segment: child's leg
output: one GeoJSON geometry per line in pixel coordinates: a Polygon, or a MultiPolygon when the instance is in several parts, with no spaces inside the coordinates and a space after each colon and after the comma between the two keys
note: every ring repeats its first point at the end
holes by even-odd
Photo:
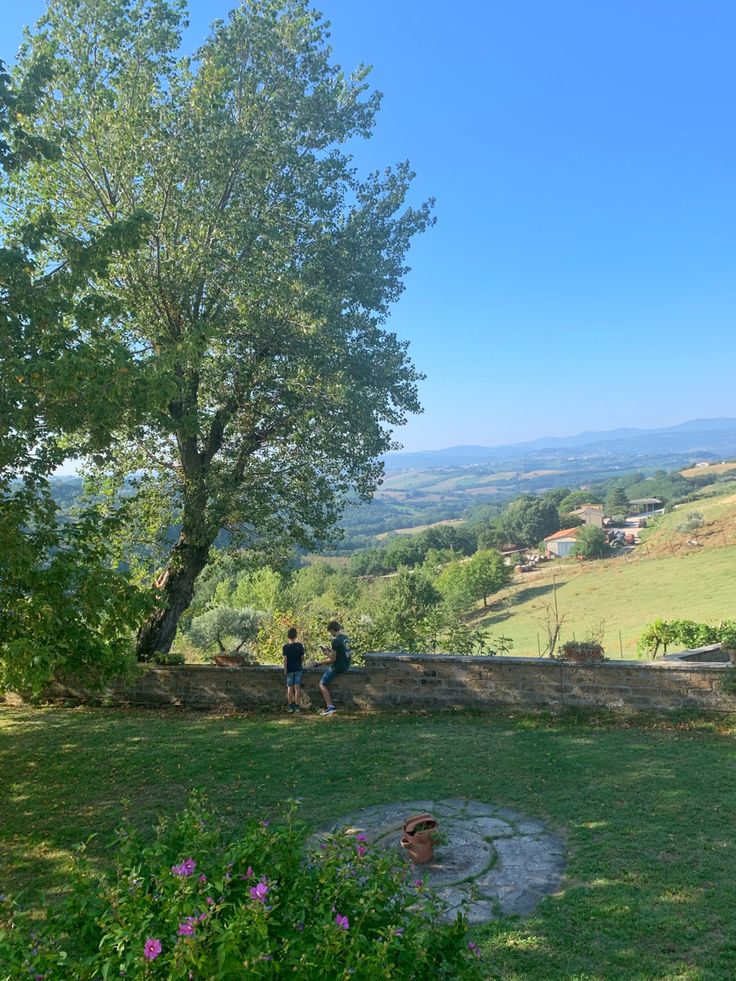
{"type": "Polygon", "coordinates": [[[319,687],[325,702],[325,706],[328,707],[332,704],[331,697],[328,687],[323,683],[321,681],[319,687]]]}
{"type": "Polygon", "coordinates": [[[287,702],[289,705],[293,704],[295,700],[294,693],[295,689],[294,686],[287,686],[287,702]]]}
{"type": "Polygon", "coordinates": [[[293,687],[292,692],[292,700],[293,704],[298,705],[300,700],[300,692],[301,686],[297,684],[293,687]]]}

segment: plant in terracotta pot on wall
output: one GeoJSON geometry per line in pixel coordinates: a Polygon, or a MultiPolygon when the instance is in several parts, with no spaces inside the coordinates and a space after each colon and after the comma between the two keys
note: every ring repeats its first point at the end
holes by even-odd
{"type": "Polygon", "coordinates": [[[237,666],[247,663],[248,659],[245,647],[257,636],[262,614],[251,608],[236,609],[224,604],[218,604],[193,619],[189,633],[189,639],[197,646],[207,652],[214,662],[221,666],[237,666]]]}
{"type": "Polygon", "coordinates": [[[559,659],[579,663],[593,663],[607,660],[604,654],[604,649],[599,642],[590,640],[584,641],[568,641],[561,645],[559,659]]]}

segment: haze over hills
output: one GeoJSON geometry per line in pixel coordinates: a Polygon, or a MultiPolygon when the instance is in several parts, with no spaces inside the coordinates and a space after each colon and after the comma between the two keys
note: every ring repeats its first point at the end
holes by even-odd
{"type": "Polygon", "coordinates": [[[542,459],[565,450],[575,450],[575,456],[598,457],[627,455],[634,461],[637,457],[661,454],[696,454],[708,460],[736,454],[736,418],[721,418],[692,420],[668,427],[649,429],[623,428],[599,432],[584,432],[566,437],[543,437],[530,441],[493,447],[473,446],[456,446],[438,450],[389,453],[385,458],[386,473],[393,473],[405,470],[472,466],[478,464],[506,463],[511,460],[525,459],[528,463],[535,458],[542,459]]]}

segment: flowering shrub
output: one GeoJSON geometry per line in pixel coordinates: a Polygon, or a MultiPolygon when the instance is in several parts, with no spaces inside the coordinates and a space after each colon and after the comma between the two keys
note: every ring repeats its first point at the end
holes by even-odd
{"type": "Polygon", "coordinates": [[[297,976],[301,979],[372,981],[379,979],[479,979],[478,948],[467,938],[464,918],[443,924],[439,902],[396,855],[369,847],[363,837],[340,832],[311,852],[304,852],[305,827],[296,821],[293,805],[279,824],[252,821],[231,841],[198,795],[177,819],[159,824],[153,844],[146,846],[129,829],[119,832],[113,870],[96,873],[80,853],[65,901],[49,908],[45,921],[36,919],[5,898],[0,910],[0,979],[63,979],[196,979],[200,981],[297,976]]]}

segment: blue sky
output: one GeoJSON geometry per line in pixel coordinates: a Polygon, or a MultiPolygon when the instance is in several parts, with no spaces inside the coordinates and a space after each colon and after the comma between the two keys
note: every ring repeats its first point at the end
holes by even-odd
{"type": "MultiPolygon", "coordinates": [[[[331,21],[335,60],[348,69],[361,61],[374,65],[373,83],[385,96],[374,139],[356,148],[356,163],[365,170],[408,158],[417,172],[415,199],[435,195],[437,225],[414,243],[406,292],[392,315],[391,328],[409,340],[414,361],[428,376],[421,389],[425,410],[398,434],[407,449],[435,448],[460,443],[494,444],[620,426],[664,426],[692,418],[735,414],[733,374],[736,350],[736,131],[734,127],[736,3],[726,0],[458,0],[453,4],[421,0],[325,0],[317,5],[331,21]]],[[[45,6],[37,0],[16,5],[0,0],[0,57],[12,60],[24,24],[36,19],[45,6]]],[[[190,0],[191,20],[186,47],[194,48],[214,18],[226,15],[234,0],[190,0]]]]}

